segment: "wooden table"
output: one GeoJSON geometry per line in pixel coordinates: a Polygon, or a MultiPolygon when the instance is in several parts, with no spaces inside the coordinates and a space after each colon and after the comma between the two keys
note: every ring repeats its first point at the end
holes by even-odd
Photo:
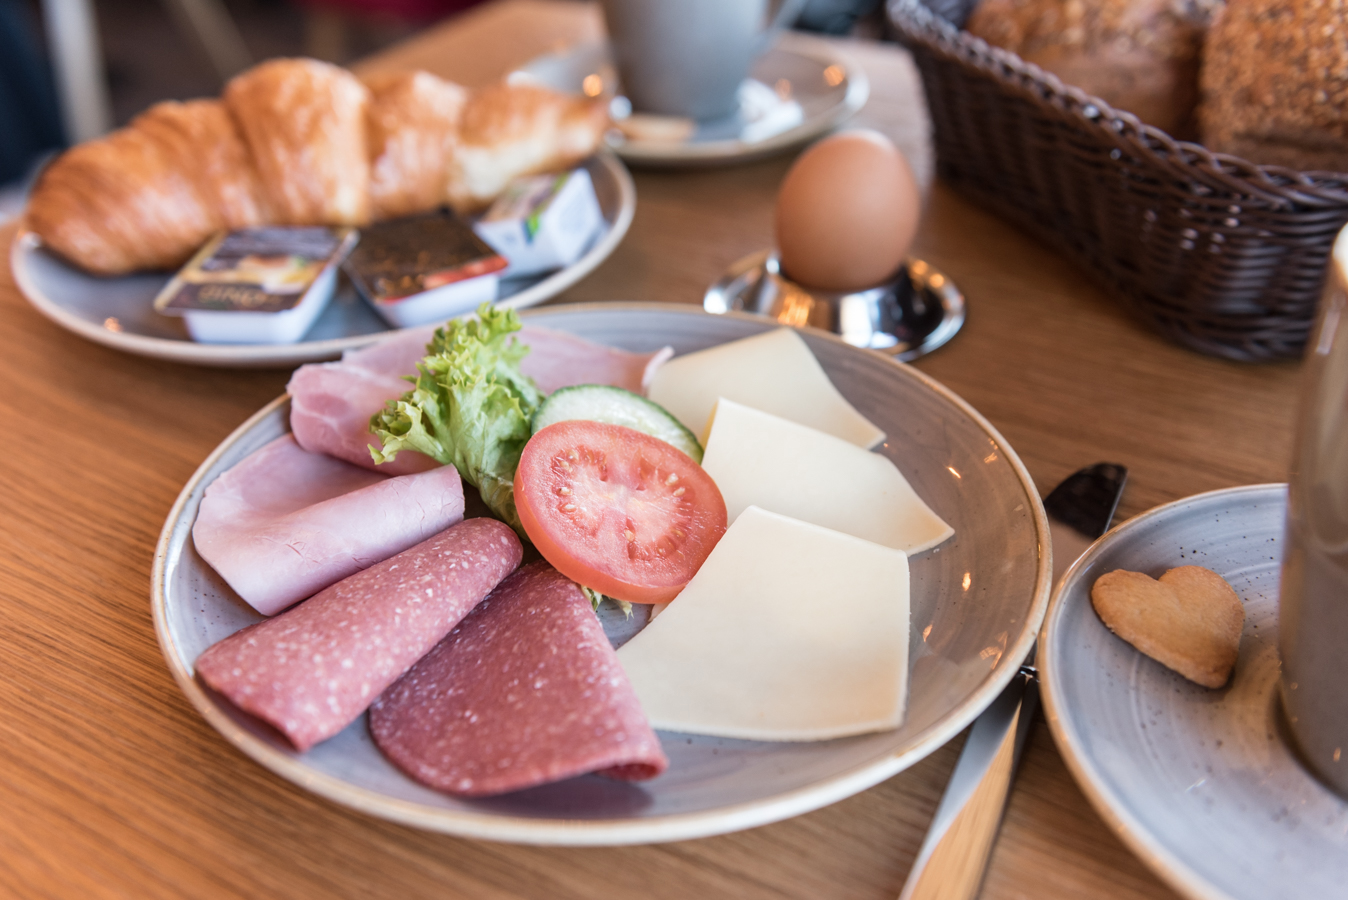
{"type": "MultiPolygon", "coordinates": [[[[6,274],[0,284],[0,405],[13,443],[0,469],[0,897],[626,898],[892,898],[903,882],[956,756],[954,745],[871,790],[807,816],[733,835],[669,845],[612,849],[550,849],[479,843],[393,825],[334,805],[274,776],[236,751],[206,725],[175,687],[156,644],[147,597],[153,546],[179,489],[212,448],[251,413],[281,392],[290,372],[194,368],[123,355],[65,333],[28,307],[6,274]]],[[[1167,343],[1131,319],[1068,262],[939,184],[933,189],[917,250],[955,279],[969,297],[968,323],[953,343],[916,364],[970,401],[1007,437],[1042,489],[1084,464],[1107,458],[1131,468],[1122,516],[1196,492],[1286,478],[1299,367],[1291,363],[1250,366],[1203,357],[1167,343]]],[[[640,203],[630,234],[611,259],[559,301],[631,299],[695,303],[728,263],[771,242],[772,201],[790,156],[730,168],[635,173],[640,203]]],[[[1075,786],[1044,727],[1035,730],[983,891],[984,898],[1133,898],[1174,896],[1112,835],[1075,786]]],[[[489,80],[531,56],[600,33],[598,14],[585,5],[508,0],[474,12],[366,64],[366,70],[421,65],[471,84],[489,80]]],[[[871,77],[874,96],[857,121],[892,133],[910,147],[921,137],[908,59],[893,46],[851,46],[871,77]]]]}

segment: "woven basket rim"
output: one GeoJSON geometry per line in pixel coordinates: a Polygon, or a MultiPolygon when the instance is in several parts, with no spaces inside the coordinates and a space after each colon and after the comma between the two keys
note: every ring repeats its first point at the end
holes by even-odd
{"type": "Polygon", "coordinates": [[[887,0],[888,21],[904,36],[922,41],[928,48],[955,59],[1023,93],[1050,104],[1081,127],[1109,139],[1127,151],[1172,171],[1178,177],[1199,181],[1215,192],[1243,195],[1277,208],[1341,208],[1348,205],[1348,173],[1304,172],[1284,167],[1258,165],[1233,155],[1212,152],[1199,143],[1176,140],[1159,128],[1141,122],[1137,117],[1075,87],[1063,84],[1056,76],[1006,50],[991,45],[936,14],[920,0],[887,0]]]}

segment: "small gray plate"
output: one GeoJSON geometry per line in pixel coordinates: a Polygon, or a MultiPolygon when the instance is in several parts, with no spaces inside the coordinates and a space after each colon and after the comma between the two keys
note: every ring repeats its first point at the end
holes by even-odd
{"type": "Polygon", "coordinates": [[[1046,617],[1038,658],[1046,714],[1060,749],[1086,795],[1116,833],[1164,880],[1186,897],[1208,900],[1320,900],[1348,893],[1348,805],[1309,775],[1292,754],[1282,729],[1278,699],[1277,609],[1287,486],[1272,484],[1222,490],[1171,503],[1134,518],[1105,535],[1067,573],[1046,617]],[[1119,568],[1156,576],[1181,565],[1202,565],[1225,577],[1245,603],[1246,617],[1239,657],[1231,683],[1218,691],[1199,687],[1140,653],[1106,629],[1090,605],[1090,588],[1100,575],[1119,568]]]}
{"type": "MultiPolygon", "coordinates": [[[[801,107],[801,121],[792,127],[759,136],[738,114],[717,122],[700,123],[688,141],[668,142],[615,138],[610,145],[626,161],[635,165],[668,166],[696,166],[740,162],[777,153],[805,142],[845,122],[864,105],[869,96],[869,83],[863,70],[829,42],[802,33],[787,31],[754,63],[749,77],[780,95],[794,99],[801,107]]],[[[603,86],[600,95],[619,90],[607,43],[592,43],[539,57],[525,64],[511,77],[524,77],[555,89],[579,94],[587,76],[597,76],[603,86]]]]}
{"type": "MultiPolygon", "coordinates": [[[[153,301],[170,276],[159,273],[138,274],[120,278],[101,278],[85,273],[44,250],[35,233],[23,231],[13,241],[10,256],[12,272],[20,290],[37,310],[63,328],[98,343],[133,354],[185,363],[227,367],[292,367],[302,363],[337,358],[345,350],[369,343],[392,330],[343,277],[335,297],[301,341],[291,344],[207,344],[192,342],[181,319],[162,315],[153,310],[153,301]]],[[[582,257],[572,265],[541,278],[502,280],[498,306],[520,309],[540,304],[578,282],[611,254],[625,236],[635,212],[636,192],[629,171],[607,150],[586,161],[607,227],[582,257]]]]}
{"type": "MultiPolygon", "coordinates": [[[[188,481],[168,518],[157,548],[152,580],[152,607],[162,652],[182,690],[212,726],[249,756],[283,777],[335,801],[402,823],[466,836],[527,843],[609,845],[681,840],[738,830],[806,812],[859,792],[912,765],[960,732],[1016,674],[1037,633],[1048,599],[1047,523],[1032,481],[1005,440],[971,407],[927,376],[880,354],[856,349],[827,334],[806,329],[801,333],[841,393],[889,434],[878,451],[892,458],[922,498],[956,530],[953,539],[910,560],[911,623],[909,704],[905,723],[893,731],[823,742],[771,743],[660,733],[671,767],[658,778],[638,785],[588,776],[492,798],[471,800],[441,794],[408,780],[377,752],[363,717],[340,734],[300,755],[274,733],[209,692],[193,676],[193,662],[205,648],[258,618],[197,555],[189,535],[205,487],[249,453],[288,430],[289,405],[284,396],[259,412],[219,446],[188,481]]],[[[597,304],[536,310],[523,316],[529,324],[570,331],[588,339],[638,352],[669,345],[681,354],[758,333],[775,326],[759,318],[733,313],[718,317],[686,305],[597,304]]],[[[847,616],[847,597],[819,598],[847,616]]]]}

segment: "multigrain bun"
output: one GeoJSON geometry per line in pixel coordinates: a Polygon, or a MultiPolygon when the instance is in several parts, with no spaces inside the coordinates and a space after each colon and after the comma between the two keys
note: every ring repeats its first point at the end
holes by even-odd
{"type": "Polygon", "coordinates": [[[1338,0],[1232,0],[1213,25],[1206,50],[1201,80],[1202,94],[1200,121],[1204,145],[1215,151],[1237,155],[1256,163],[1313,171],[1348,172],[1348,12],[1338,0]]]}
{"type": "Polygon", "coordinates": [[[1200,53],[1204,32],[1217,0],[982,0],[964,27],[990,44],[1010,51],[1118,109],[1130,112],[1146,123],[1181,136],[1192,130],[1192,113],[1196,103],[1200,53]]]}

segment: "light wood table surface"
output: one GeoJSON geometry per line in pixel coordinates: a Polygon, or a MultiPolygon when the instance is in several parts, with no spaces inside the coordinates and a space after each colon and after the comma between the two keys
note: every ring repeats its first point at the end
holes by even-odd
{"type": "MultiPolygon", "coordinates": [[[[0,897],[374,898],[890,898],[898,894],[953,764],[959,741],[872,790],[811,814],[738,834],[668,845],[609,849],[534,848],[475,842],[395,825],[338,807],[272,775],[227,744],[193,710],[172,681],[154,638],[148,595],[153,546],[178,490],[215,445],[255,410],[282,392],[290,372],[195,368],[124,355],[65,333],[27,305],[6,273],[0,281],[0,407],[12,444],[0,460],[0,897]]],[[[1121,461],[1132,473],[1121,516],[1203,490],[1285,479],[1300,366],[1290,363],[1250,366],[1204,357],[1165,342],[1131,319],[1067,261],[937,183],[932,192],[917,250],[961,285],[969,301],[968,324],[951,344],[917,363],[984,413],[1018,452],[1042,490],[1095,460],[1121,461]]],[[[740,166],[696,171],[637,171],[638,209],[630,235],[609,260],[560,301],[628,299],[693,303],[730,262],[770,244],[773,198],[791,155],[740,166]]],[[[1175,896],[1122,845],[1085,801],[1042,725],[1034,732],[983,890],[984,898],[1162,898],[1175,896]]],[[[601,34],[597,11],[579,4],[507,0],[474,11],[368,63],[365,71],[419,65],[468,83],[486,82],[536,54],[601,34]]],[[[856,121],[889,132],[910,149],[921,144],[923,123],[908,58],[893,45],[846,44],[870,75],[874,95],[856,121]]]]}

